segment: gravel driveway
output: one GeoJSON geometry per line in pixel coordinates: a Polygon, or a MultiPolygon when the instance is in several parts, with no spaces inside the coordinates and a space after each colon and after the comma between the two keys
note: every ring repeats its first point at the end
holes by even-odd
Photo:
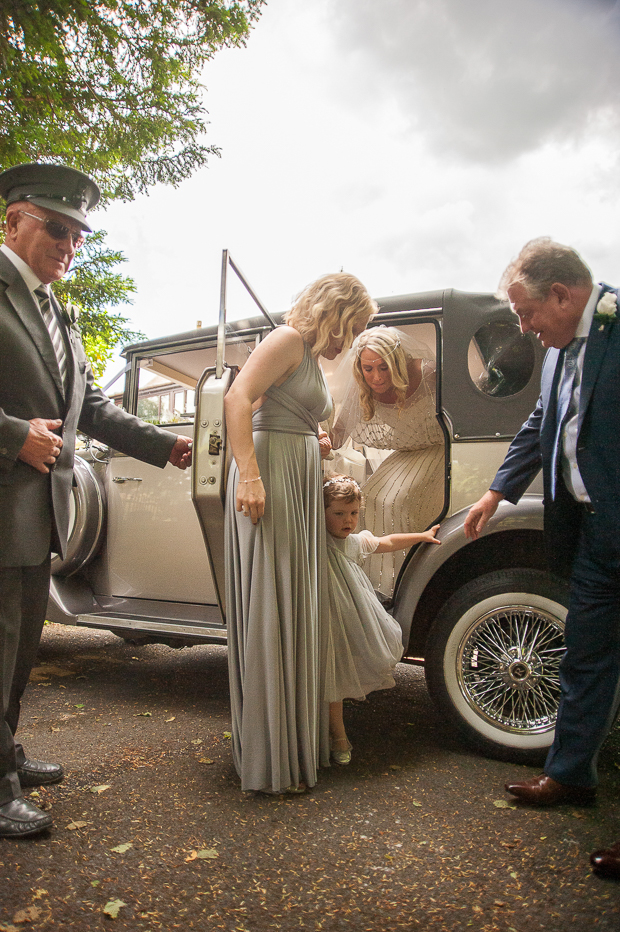
{"type": "Polygon", "coordinates": [[[18,842],[0,839],[0,930],[224,930],[246,932],[309,930],[371,932],[410,930],[501,932],[620,930],[620,884],[591,876],[588,863],[589,850],[620,838],[620,733],[616,731],[601,754],[601,791],[595,808],[533,811],[513,805],[502,789],[506,776],[537,771],[485,759],[464,748],[442,724],[429,699],[421,669],[399,665],[396,689],[373,694],[366,702],[349,702],[344,710],[355,754],[352,765],[323,771],[318,786],[306,796],[274,798],[242,794],[231,760],[225,648],[203,647],[177,651],[161,646],[131,646],[107,633],[51,626],[45,629],[37,667],[24,704],[21,736],[31,756],[61,762],[68,773],[64,784],[29,794],[55,817],[51,833],[18,842]]]}

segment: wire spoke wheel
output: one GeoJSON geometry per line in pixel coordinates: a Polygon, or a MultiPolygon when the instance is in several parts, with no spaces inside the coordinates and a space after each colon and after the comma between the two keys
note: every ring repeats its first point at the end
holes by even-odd
{"type": "Polygon", "coordinates": [[[460,688],[467,702],[489,721],[510,731],[529,732],[545,731],[554,726],[560,697],[559,666],[564,651],[562,623],[550,614],[533,608],[508,605],[488,612],[471,626],[462,639],[458,651],[458,679],[460,688]]]}
{"type": "Polygon", "coordinates": [[[483,575],[463,586],[444,604],[428,634],[425,668],[429,689],[442,714],[474,745],[490,756],[525,762],[537,762],[552,742],[560,695],[559,667],[564,651],[564,625],[568,595],[566,585],[542,571],[528,569],[499,570],[483,575]]]}

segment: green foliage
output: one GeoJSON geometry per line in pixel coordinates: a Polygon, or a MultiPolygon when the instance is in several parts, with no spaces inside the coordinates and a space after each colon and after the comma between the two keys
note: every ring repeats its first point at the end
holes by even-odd
{"type": "MultiPolygon", "coordinates": [[[[115,199],[129,200],[158,182],[176,185],[220,151],[201,142],[206,126],[200,79],[205,63],[221,48],[243,45],[265,0],[0,0],[0,171],[17,164],[32,161],[62,162],[90,174],[102,188],[102,204],[115,199]]],[[[103,246],[103,233],[91,235],[68,278],[55,286],[55,292],[78,308],[83,341],[96,374],[101,375],[117,344],[143,337],[127,327],[127,318],[107,312],[107,306],[130,302],[135,282],[111,270],[125,257],[103,246]]]]}
{"type": "Polygon", "coordinates": [[[130,199],[157,182],[177,184],[219,151],[200,142],[206,125],[200,78],[204,65],[219,48],[243,45],[264,0],[30,0],[2,0],[0,7],[0,169],[26,161],[61,161],[91,174],[101,186],[104,199],[130,199]]]}
{"type": "Polygon", "coordinates": [[[133,279],[112,271],[114,266],[127,260],[122,254],[104,246],[105,231],[98,231],[88,236],[83,247],[76,257],[68,275],[54,285],[54,292],[64,306],[72,305],[72,316],[76,317],[76,324],[81,333],[83,343],[96,377],[100,378],[112,356],[115,347],[120,343],[129,343],[144,338],[144,334],[132,330],[127,326],[128,319],[119,314],[110,314],[108,307],[131,302],[136,289],[133,279]]]}

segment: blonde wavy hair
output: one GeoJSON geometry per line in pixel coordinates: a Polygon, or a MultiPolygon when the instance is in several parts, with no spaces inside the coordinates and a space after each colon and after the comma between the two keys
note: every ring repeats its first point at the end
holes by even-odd
{"type": "Polygon", "coordinates": [[[363,499],[360,487],[356,481],[350,477],[345,475],[334,475],[324,480],[323,485],[324,508],[328,508],[334,501],[339,501],[347,504],[357,501],[362,505],[363,499]]]}
{"type": "Polygon", "coordinates": [[[403,408],[409,384],[409,377],[407,365],[408,358],[401,343],[399,331],[394,328],[382,325],[363,332],[355,341],[353,347],[354,351],[353,370],[354,376],[359,388],[361,413],[365,421],[370,421],[375,413],[375,401],[372,390],[365,380],[362,368],[361,353],[367,349],[377,354],[387,364],[392,383],[396,396],[396,405],[399,410],[403,408]]]}
{"type": "Polygon", "coordinates": [[[314,357],[320,356],[327,348],[332,339],[342,340],[345,348],[350,347],[353,341],[353,328],[360,319],[368,320],[377,313],[378,307],[359,280],[354,275],[342,272],[323,276],[306,287],[298,296],[293,305],[284,318],[286,324],[296,329],[311,348],[311,352],[314,357]]]}

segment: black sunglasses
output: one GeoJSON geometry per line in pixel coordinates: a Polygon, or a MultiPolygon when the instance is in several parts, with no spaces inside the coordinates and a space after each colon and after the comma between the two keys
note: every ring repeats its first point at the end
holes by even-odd
{"type": "Polygon", "coordinates": [[[46,231],[52,239],[59,241],[66,239],[67,235],[71,237],[72,242],[74,249],[79,249],[85,241],[85,237],[80,233],[76,232],[65,225],[55,220],[39,217],[23,210],[18,211],[45,224],[46,231]]]}

